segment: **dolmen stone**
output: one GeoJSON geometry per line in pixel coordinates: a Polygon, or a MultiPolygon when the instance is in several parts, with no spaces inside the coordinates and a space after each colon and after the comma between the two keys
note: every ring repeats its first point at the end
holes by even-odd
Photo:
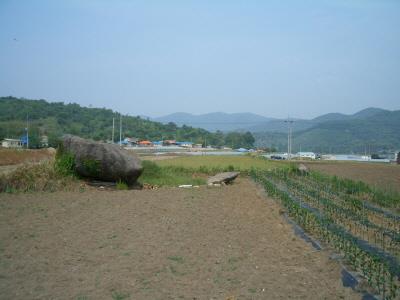
{"type": "Polygon", "coordinates": [[[232,182],[240,173],[241,172],[222,172],[224,173],[219,173],[212,177],[208,178],[207,183],[209,185],[214,185],[227,184],[232,182]]]}
{"type": "Polygon", "coordinates": [[[98,142],[81,138],[73,135],[64,135],[62,141],[62,152],[73,154],[75,163],[74,168],[77,174],[83,177],[108,182],[114,182],[123,181],[129,185],[133,185],[141,174],[143,169],[140,159],[135,154],[131,153],[117,145],[98,142]]]}

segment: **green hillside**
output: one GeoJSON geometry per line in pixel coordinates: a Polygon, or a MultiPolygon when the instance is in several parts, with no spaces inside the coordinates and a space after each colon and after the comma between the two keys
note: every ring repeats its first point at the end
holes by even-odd
{"type": "MultiPolygon", "coordinates": [[[[360,119],[354,119],[330,121],[319,123],[308,129],[293,133],[293,151],[311,151],[325,153],[329,152],[334,153],[364,153],[364,151],[373,152],[396,150],[400,148],[400,111],[382,111],[382,112],[360,119]]],[[[256,145],[261,146],[273,146],[284,152],[287,146],[287,135],[284,133],[276,133],[266,132],[264,133],[255,133],[256,141],[256,145]]]]}
{"type": "MultiPolygon", "coordinates": [[[[119,139],[119,114],[109,109],[101,108],[91,108],[83,107],[77,104],[65,104],[61,102],[51,103],[44,100],[30,100],[11,97],[0,97],[0,139],[7,138],[20,138],[25,133],[27,114],[29,118],[30,144],[36,147],[39,143],[39,136],[46,134],[49,138],[49,144],[54,146],[61,135],[67,133],[97,140],[110,140],[112,135],[112,118],[116,118],[115,140],[119,139]]],[[[206,130],[187,126],[179,127],[173,123],[163,124],[137,117],[122,115],[123,124],[122,137],[134,137],[151,140],[172,139],[202,143],[206,141],[208,145],[220,146],[225,145],[232,145],[236,148],[243,147],[252,147],[255,138],[249,133],[236,133],[224,134],[220,132],[211,133],[206,130]]]]}

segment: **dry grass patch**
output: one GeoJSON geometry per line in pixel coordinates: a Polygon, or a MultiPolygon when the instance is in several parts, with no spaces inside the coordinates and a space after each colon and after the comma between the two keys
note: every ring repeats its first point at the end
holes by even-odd
{"type": "Polygon", "coordinates": [[[72,175],[67,176],[57,171],[54,165],[54,162],[46,161],[41,163],[32,165],[25,165],[18,168],[14,171],[8,174],[0,176],[0,192],[28,192],[47,191],[51,192],[63,190],[77,190],[79,187],[79,181],[72,175]]]}
{"type": "Polygon", "coordinates": [[[12,149],[0,148],[0,166],[11,165],[19,164],[29,162],[39,162],[39,161],[52,159],[55,154],[47,149],[28,150],[24,149],[12,149]]]}

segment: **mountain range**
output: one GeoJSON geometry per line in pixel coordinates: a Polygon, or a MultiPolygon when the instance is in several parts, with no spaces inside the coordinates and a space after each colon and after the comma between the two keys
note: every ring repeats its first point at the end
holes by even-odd
{"type": "MultiPolygon", "coordinates": [[[[376,108],[367,108],[354,114],[330,113],[322,115],[312,119],[293,119],[292,127],[293,131],[293,151],[311,151],[325,153],[366,153],[392,151],[400,149],[400,110],[393,111],[376,108]]],[[[205,128],[211,131],[251,131],[256,139],[256,146],[274,148],[280,151],[285,151],[287,147],[287,138],[288,126],[284,119],[273,119],[250,113],[233,114],[219,113],[213,113],[202,115],[194,115],[183,113],[178,113],[155,119],[160,122],[175,122],[181,125],[185,124],[205,128]]]]}
{"type": "Polygon", "coordinates": [[[232,114],[221,112],[216,112],[198,115],[181,112],[175,113],[160,117],[154,118],[152,120],[163,123],[167,123],[172,122],[180,126],[185,125],[195,127],[199,127],[214,132],[218,130],[223,131],[247,131],[240,129],[254,127],[259,124],[274,120],[274,119],[251,113],[232,113],[232,114]]]}
{"type": "MultiPolygon", "coordinates": [[[[197,115],[181,112],[179,112],[160,117],[154,118],[152,120],[163,123],[167,123],[172,122],[180,126],[184,125],[203,128],[210,131],[237,131],[264,132],[268,131],[279,132],[287,132],[288,128],[287,123],[284,123],[285,119],[271,118],[252,113],[231,113],[217,112],[197,115]]],[[[349,115],[340,113],[330,113],[319,116],[313,119],[291,119],[294,121],[292,127],[293,131],[298,131],[310,128],[317,124],[329,121],[339,121],[359,119],[364,119],[383,112],[388,112],[387,110],[376,108],[367,108],[354,114],[349,115]]]]}
{"type": "MultiPolygon", "coordinates": [[[[252,132],[255,139],[255,146],[262,147],[275,148],[279,151],[285,151],[287,147],[287,125],[283,119],[268,118],[250,113],[229,114],[219,112],[195,116],[183,113],[178,113],[154,120],[141,117],[123,116],[123,135],[145,139],[157,140],[162,139],[175,139],[192,141],[196,143],[201,143],[206,140],[208,144],[217,146],[232,145],[236,148],[253,146],[253,137],[248,131],[252,132]],[[211,132],[202,128],[214,131],[237,131],[231,133],[211,132]],[[194,126],[177,126],[171,122],[181,125],[190,125],[194,126]]],[[[295,119],[293,124],[293,152],[301,151],[312,151],[322,153],[368,153],[391,152],[400,149],[400,110],[392,111],[376,108],[368,108],[351,115],[336,113],[330,113],[309,120],[301,119],[295,119]]],[[[7,137],[21,137],[24,133],[27,118],[29,114],[30,139],[44,135],[48,135],[50,141],[56,142],[58,137],[64,133],[69,133],[99,140],[110,139],[112,131],[112,118],[121,116],[116,112],[106,109],[80,107],[78,104],[66,104],[59,102],[50,103],[43,100],[36,100],[20,99],[12,97],[0,97],[0,139],[7,137]]]]}

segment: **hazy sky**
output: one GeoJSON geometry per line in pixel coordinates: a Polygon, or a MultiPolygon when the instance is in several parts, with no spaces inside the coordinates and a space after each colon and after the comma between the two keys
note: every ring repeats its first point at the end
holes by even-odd
{"type": "Polygon", "coordinates": [[[107,1],[76,0],[22,1],[0,0],[0,95],[69,102],[110,108],[134,115],[159,116],[178,111],[200,113],[219,111],[230,112],[252,112],[273,117],[312,117],[329,112],[352,113],[371,106],[400,110],[400,1],[338,0],[248,1],[221,0],[175,1],[107,1]]]}

